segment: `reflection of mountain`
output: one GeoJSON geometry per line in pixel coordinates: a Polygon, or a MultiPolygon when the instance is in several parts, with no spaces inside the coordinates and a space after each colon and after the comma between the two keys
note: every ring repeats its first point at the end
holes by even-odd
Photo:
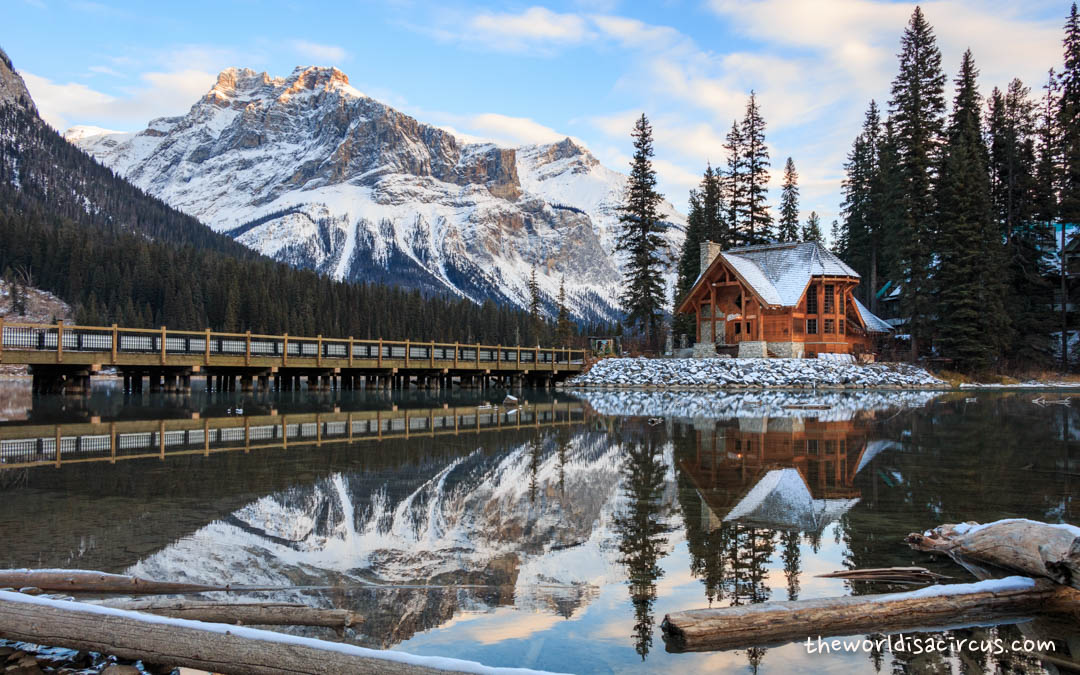
{"type": "MultiPolygon", "coordinates": [[[[264,496],[135,564],[129,571],[147,577],[260,586],[358,584],[379,585],[338,598],[305,601],[351,605],[367,618],[362,631],[382,645],[395,644],[416,632],[445,622],[457,613],[500,605],[572,615],[595,595],[596,587],[625,579],[612,527],[626,500],[619,489],[623,446],[604,433],[571,434],[560,429],[495,456],[479,450],[451,460],[423,475],[376,475],[335,473],[308,485],[264,496]],[[401,586],[429,586],[416,591],[401,586]]],[[[667,505],[675,501],[672,489],[664,490],[667,505]]]]}

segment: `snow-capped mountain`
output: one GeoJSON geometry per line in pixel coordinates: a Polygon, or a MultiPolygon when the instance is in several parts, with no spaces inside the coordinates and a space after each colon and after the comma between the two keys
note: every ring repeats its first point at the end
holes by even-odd
{"type": "MultiPolygon", "coordinates": [[[[589,604],[600,586],[622,583],[626,577],[616,519],[629,508],[624,483],[625,446],[602,432],[583,432],[564,439],[554,435],[514,445],[495,456],[481,448],[417,475],[407,483],[387,476],[374,482],[367,474],[333,474],[312,484],[265,496],[136,563],[126,571],[138,575],[206,583],[261,586],[366,586],[375,594],[357,592],[343,601],[366,616],[364,631],[388,647],[417,631],[445,622],[458,612],[508,604],[528,611],[553,611],[568,615],[589,604]]],[[[656,516],[674,530],[678,521],[671,445],[665,445],[662,458],[667,478],[656,516]]],[[[667,555],[683,537],[673,530],[662,546],[667,555]]],[[[280,599],[326,602],[329,598],[274,596],[280,599]]]]}
{"type": "MultiPolygon", "coordinates": [[[[65,137],[146,191],[264,254],[343,279],[381,281],[458,294],[479,301],[488,298],[525,305],[529,270],[534,266],[550,309],[564,275],[572,312],[581,318],[614,317],[622,274],[616,251],[617,213],[626,176],[605,167],[585,148],[569,138],[557,143],[510,148],[488,143],[465,143],[448,131],[420,122],[355,90],[337,68],[301,67],[284,79],[233,67],[222,72],[213,88],[183,116],[154,119],[144,131],[128,134],[77,126],[65,137]]],[[[685,233],[685,218],[665,201],[667,260],[674,260],[685,233]]]]}

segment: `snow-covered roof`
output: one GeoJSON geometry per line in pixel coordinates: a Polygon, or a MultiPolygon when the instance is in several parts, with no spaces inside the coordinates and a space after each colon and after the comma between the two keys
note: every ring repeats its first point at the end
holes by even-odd
{"type": "Polygon", "coordinates": [[[846,276],[859,278],[858,274],[835,255],[818,242],[800,242],[796,243],[771,244],[730,249],[721,254],[743,277],[766,302],[773,305],[792,306],[797,305],[812,276],[846,276]]]}
{"type": "MultiPolygon", "coordinates": [[[[717,256],[724,260],[764,303],[774,306],[793,306],[797,305],[807,285],[813,276],[835,276],[860,278],[856,272],[818,242],[796,242],[742,247],[724,251],[717,256]]],[[[695,283],[695,289],[705,275],[704,270],[695,283]]]]}
{"type": "Polygon", "coordinates": [[[893,331],[893,326],[889,323],[873,314],[856,298],[853,296],[856,307],[866,326],[868,332],[888,333],[893,331]]]}
{"type": "Polygon", "coordinates": [[[768,471],[743,498],[723,517],[723,521],[737,521],[781,528],[795,528],[810,532],[819,532],[827,525],[841,516],[858,502],[859,498],[839,499],[814,499],[799,471],[793,467],[768,471]]]}

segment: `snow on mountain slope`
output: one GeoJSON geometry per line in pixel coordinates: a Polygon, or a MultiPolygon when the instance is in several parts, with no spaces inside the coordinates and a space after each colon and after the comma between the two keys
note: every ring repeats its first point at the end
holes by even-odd
{"type": "MultiPolygon", "coordinates": [[[[426,471],[407,487],[394,477],[373,481],[361,474],[333,474],[313,484],[267,495],[136,563],[127,572],[147,577],[215,584],[280,586],[377,584],[381,586],[464,586],[513,589],[512,594],[486,592],[470,601],[482,605],[510,603],[521,609],[587,604],[599,586],[622,583],[625,577],[616,518],[630,509],[626,488],[626,446],[603,433],[585,432],[563,439],[556,435],[517,445],[497,455],[477,451],[426,471]]],[[[665,488],[657,506],[659,518],[674,529],[678,515],[671,444],[664,446],[665,488]]],[[[440,601],[441,596],[424,591],[412,596],[410,612],[425,614],[425,603],[440,601]]],[[[683,534],[673,531],[662,546],[665,555],[682,540],[683,534]]],[[[400,605],[385,610],[401,621],[400,605]]]]}
{"type": "MultiPolygon", "coordinates": [[[[358,92],[336,68],[300,67],[285,79],[234,67],[221,73],[215,86],[183,116],[155,119],[139,133],[112,133],[77,127],[68,131],[68,139],[148,192],[262,253],[343,279],[380,281],[457,294],[479,301],[487,298],[526,305],[526,281],[533,265],[551,313],[561,278],[565,277],[571,311],[580,318],[614,318],[621,279],[621,259],[616,253],[617,213],[626,177],[601,165],[593,155],[569,138],[554,144],[508,148],[489,143],[465,143],[446,131],[420,122],[358,92]]],[[[665,234],[665,260],[674,261],[684,236],[685,219],[666,201],[661,210],[670,226],[665,234]]]]}

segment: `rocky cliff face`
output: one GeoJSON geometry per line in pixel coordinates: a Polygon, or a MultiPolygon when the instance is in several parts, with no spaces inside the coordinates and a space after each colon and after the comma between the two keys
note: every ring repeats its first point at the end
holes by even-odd
{"type": "Polygon", "coordinates": [[[12,103],[22,106],[36,113],[36,108],[22,78],[15,72],[11,61],[5,52],[0,48],[0,105],[12,103]]]}
{"type": "MultiPolygon", "coordinates": [[[[145,190],[267,255],[343,279],[379,281],[525,305],[528,274],[534,265],[550,312],[561,280],[565,276],[572,311],[580,318],[613,318],[616,310],[622,264],[614,249],[617,232],[616,211],[626,177],[602,166],[588,151],[570,139],[548,145],[509,148],[483,143],[464,143],[445,130],[422,123],[357,91],[337,68],[306,67],[282,79],[245,69],[223,70],[213,88],[183,116],[153,120],[144,131],[129,134],[101,133],[83,128],[70,129],[67,138],[145,190]]],[[[684,235],[685,219],[665,202],[667,258],[674,260],[684,235]]]]}

